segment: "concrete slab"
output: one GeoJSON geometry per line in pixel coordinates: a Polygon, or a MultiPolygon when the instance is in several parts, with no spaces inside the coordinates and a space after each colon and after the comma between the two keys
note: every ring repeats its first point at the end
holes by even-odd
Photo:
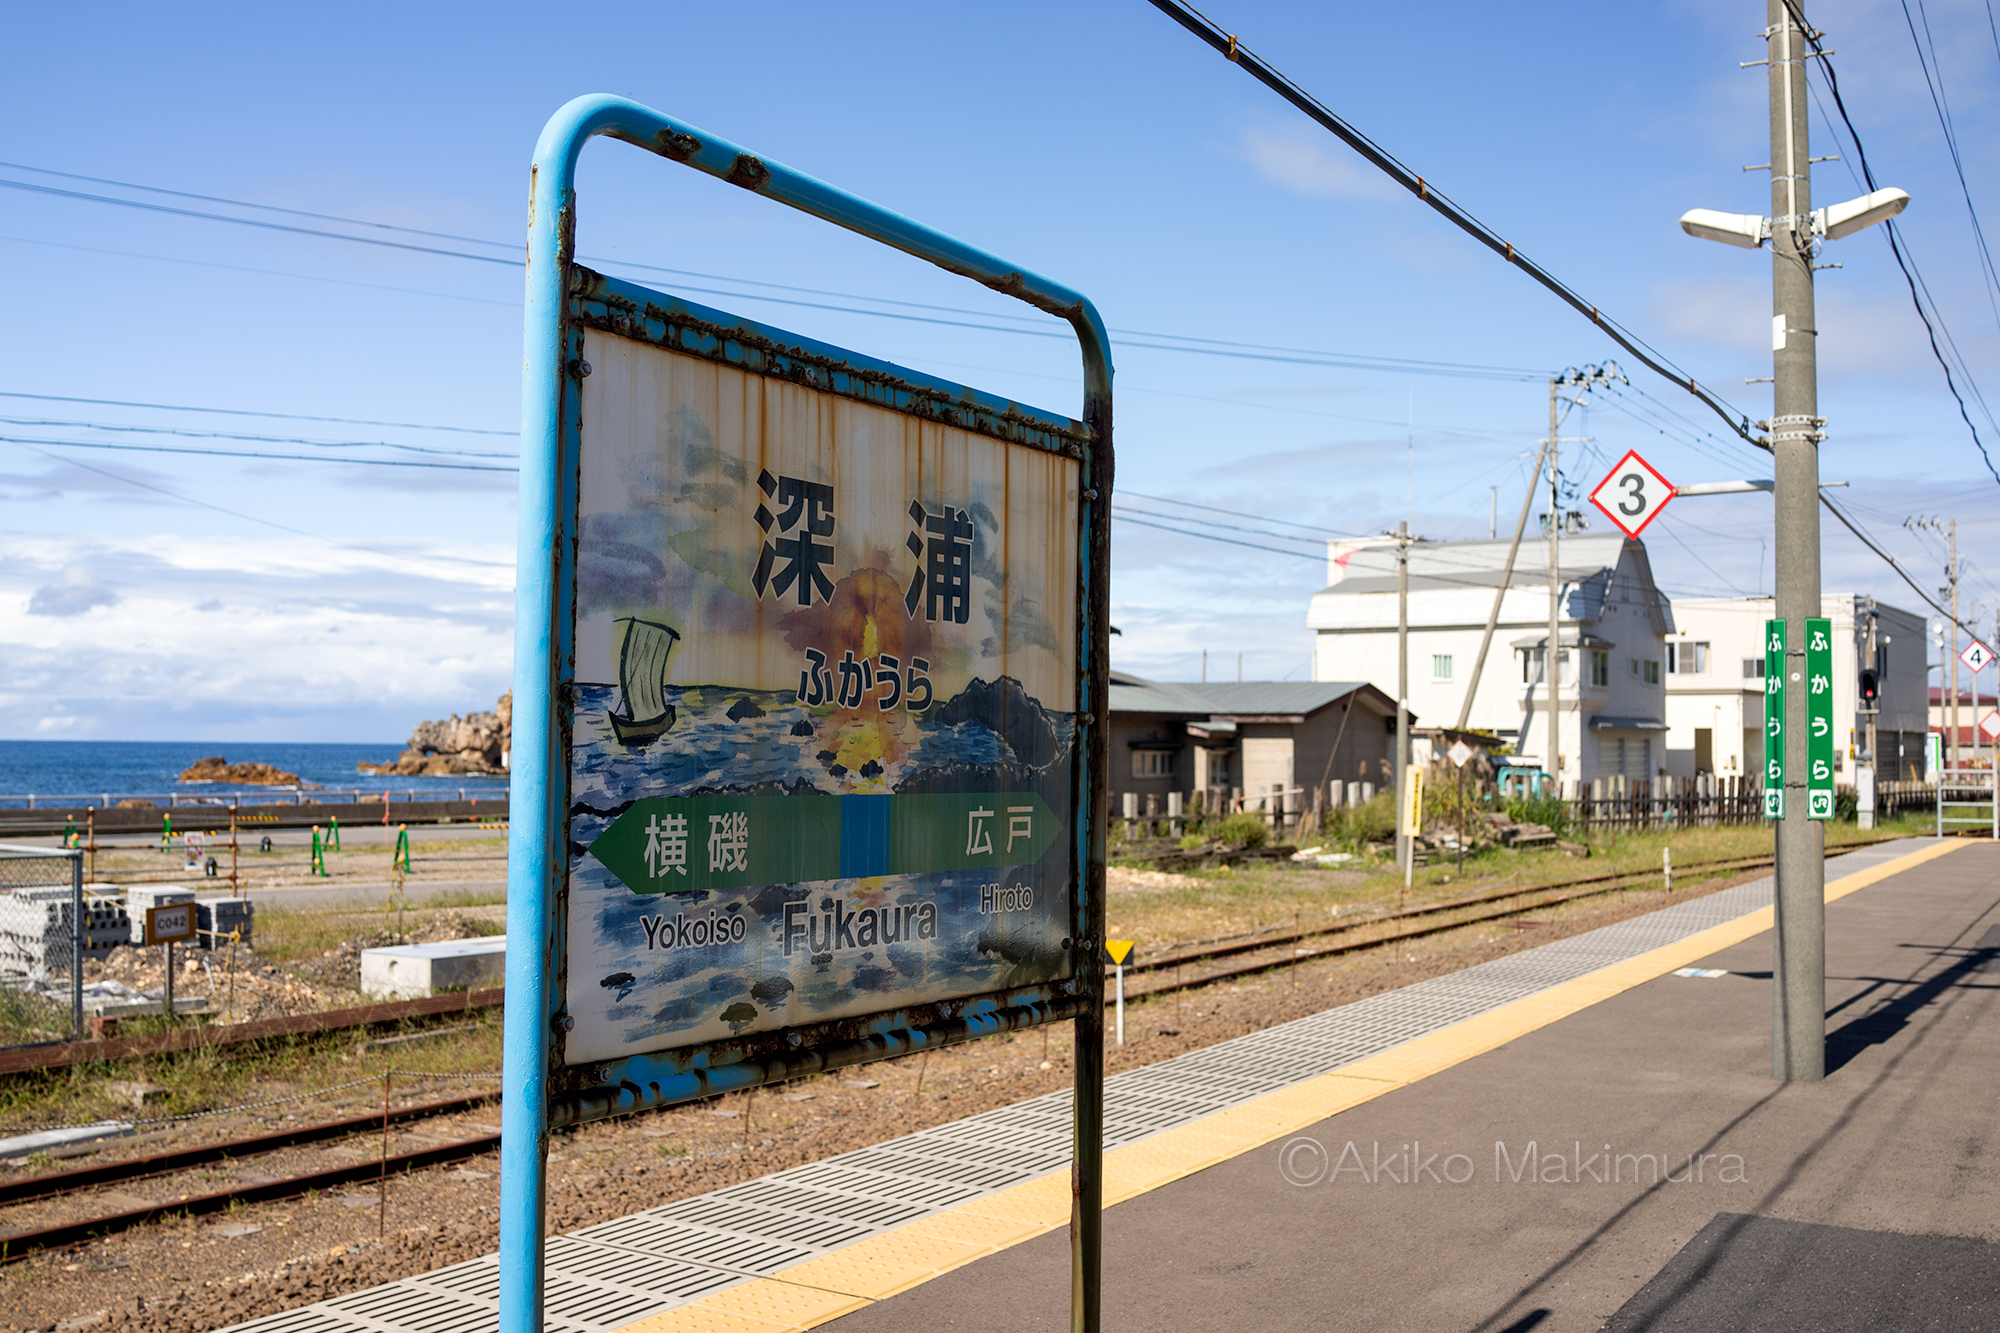
{"type": "Polygon", "coordinates": [[[506,939],[503,935],[419,945],[389,946],[361,951],[361,988],[364,994],[381,999],[413,998],[504,984],[506,939]]]}
{"type": "Polygon", "coordinates": [[[114,1121],[69,1127],[0,1138],[0,1159],[14,1159],[61,1147],[132,1135],[136,1131],[131,1123],[114,1121]]]}
{"type": "MultiPolygon", "coordinates": [[[[1845,1250],[1876,1327],[1924,1327],[1943,1301],[1949,1293],[1896,1281],[1880,1268],[1920,1237],[1954,1237],[1974,1251],[2000,1239],[2000,1067],[1990,1037],[2000,1016],[2000,935],[2000,849],[1978,845],[1920,866],[1828,906],[1830,1077],[1816,1085],[1781,1085],[1770,1077],[1771,994],[1768,932],[1698,961],[1726,977],[1660,976],[1493,1050],[1352,1108],[1304,1133],[1229,1160],[1121,1204],[1106,1216],[1104,1327],[1116,1331],[1218,1326],[1272,1329],[1598,1331],[1719,1217],[1747,1217],[1905,1238],[1845,1250]]],[[[1005,1250],[836,1321],[842,1332],[1063,1328],[1068,1316],[1068,1239],[1059,1232],[1005,1250]]],[[[1779,1321],[1777,1304],[1740,1294],[1734,1304],[1766,1314],[1765,1321],[1701,1327],[1821,1328],[1811,1303],[1779,1321]]],[[[1729,1288],[1689,1286],[1686,1317],[1730,1308],[1729,1288]]],[[[1645,1327],[1694,1327],[1656,1290],[1645,1327]]],[[[1985,1302],[1985,1266],[1968,1277],[1985,1302]]]]}

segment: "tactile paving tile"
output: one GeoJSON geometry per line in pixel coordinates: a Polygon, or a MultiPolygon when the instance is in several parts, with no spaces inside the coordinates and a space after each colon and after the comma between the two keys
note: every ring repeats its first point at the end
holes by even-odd
{"type": "MultiPolygon", "coordinates": [[[[929,1214],[1046,1176],[1070,1160],[1071,1092],[1063,1090],[550,1240],[546,1256],[549,1330],[599,1333],[843,1248],[929,1214]]],[[[1106,1146],[1127,1146],[1342,1067],[1771,905],[1772,881],[1767,877],[1641,916],[1279,1025],[1112,1078],[1107,1084],[1106,1146]]],[[[486,1333],[496,1327],[492,1257],[234,1327],[229,1333],[486,1333]]],[[[1926,845],[1929,839],[1899,841],[1840,856],[1827,864],[1828,881],[1862,871],[1926,845]]],[[[816,1307],[840,1300],[829,1293],[801,1288],[797,1298],[816,1307]]],[[[739,1312],[759,1321],[782,1318],[783,1312],[760,1309],[739,1312]]]]}

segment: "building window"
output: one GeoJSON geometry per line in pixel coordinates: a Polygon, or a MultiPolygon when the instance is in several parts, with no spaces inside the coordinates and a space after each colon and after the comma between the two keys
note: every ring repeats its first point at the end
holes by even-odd
{"type": "Polygon", "coordinates": [[[1747,679],[1764,679],[1766,663],[1763,657],[1742,659],[1742,678],[1747,679]]]}
{"type": "MultiPolygon", "coordinates": [[[[1543,682],[1545,648],[1521,649],[1522,659],[1522,680],[1524,684],[1535,684],[1543,682]]],[[[1566,684],[1572,683],[1573,674],[1569,652],[1565,649],[1558,652],[1559,683],[1566,684]]]]}
{"type": "Polygon", "coordinates": [[[1593,687],[1608,687],[1609,671],[1609,651],[1599,650],[1592,650],[1589,655],[1590,683],[1593,687]]]}
{"type": "Polygon", "coordinates": [[[1453,677],[1453,656],[1449,654],[1432,654],[1433,679],[1437,681],[1450,681],[1453,677]]]}
{"type": "Polygon", "coordinates": [[[1651,738],[1641,738],[1634,740],[1604,736],[1599,740],[1599,768],[1606,775],[1620,775],[1650,777],[1652,772],[1651,738]]]}
{"type": "Polygon", "coordinates": [[[1644,673],[1643,678],[1646,685],[1658,685],[1661,681],[1661,665],[1658,660],[1646,659],[1643,663],[1644,673]]]}
{"type": "Polygon", "coordinates": [[[1171,778],[1174,774],[1175,752],[1162,750],[1133,750],[1132,755],[1132,777],[1137,778],[1171,778]]]}
{"type": "Polygon", "coordinates": [[[1681,675],[1706,675],[1708,670],[1709,642],[1669,642],[1666,646],[1666,668],[1668,674],[1681,675]]]}

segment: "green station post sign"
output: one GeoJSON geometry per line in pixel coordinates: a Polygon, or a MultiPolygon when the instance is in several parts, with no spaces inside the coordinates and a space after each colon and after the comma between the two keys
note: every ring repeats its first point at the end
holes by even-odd
{"type": "Polygon", "coordinates": [[[1835,810],[1833,705],[1832,624],[1828,618],[1806,618],[1805,674],[1807,690],[1808,818],[1814,820],[1833,820],[1835,810]]]}
{"type": "Polygon", "coordinates": [[[1763,784],[1764,818],[1781,820],[1784,816],[1785,752],[1785,724],[1786,622],[1781,619],[1769,619],[1765,627],[1764,774],[1763,784]]]}

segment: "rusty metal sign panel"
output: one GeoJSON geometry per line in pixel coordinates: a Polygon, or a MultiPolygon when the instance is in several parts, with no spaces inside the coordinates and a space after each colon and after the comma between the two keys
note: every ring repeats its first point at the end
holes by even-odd
{"type": "Polygon", "coordinates": [[[499,1320],[510,1333],[542,1328],[547,1148],[554,1128],[1046,1023],[1075,1020],[1073,1304],[1095,1322],[1102,1186],[1104,855],[1112,372],[1102,317],[1078,291],[645,106],[594,93],[560,108],[536,147],[529,221],[509,872],[499,1320]],[[574,263],[575,173],[584,144],[602,135],[871,238],[1045,312],[1075,333],[1084,381],[1080,420],[1050,413],[596,274],[574,263]]]}
{"type": "MultiPolygon", "coordinates": [[[[939,418],[924,398],[916,414],[835,389],[833,357],[814,358],[822,375],[774,375],[686,349],[664,327],[654,340],[591,329],[583,334],[570,804],[566,1063],[584,1064],[1058,982],[1071,971],[1079,461],[1064,439],[1072,423],[1048,420],[1019,443],[939,418]]],[[[673,332],[736,321],[683,305],[673,332]]],[[[615,295],[601,279],[592,305],[610,312],[615,295]]]]}

